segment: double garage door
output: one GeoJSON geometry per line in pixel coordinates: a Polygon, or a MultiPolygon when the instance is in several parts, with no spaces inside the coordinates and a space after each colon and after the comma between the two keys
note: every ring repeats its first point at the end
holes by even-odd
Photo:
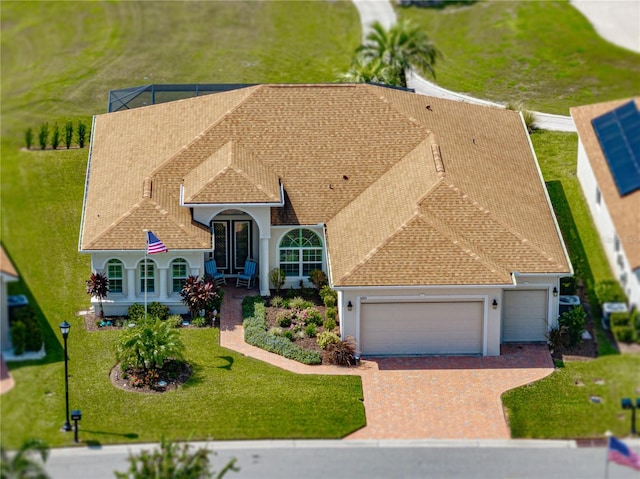
{"type": "Polygon", "coordinates": [[[483,303],[479,301],[463,301],[459,302],[401,302],[361,303],[360,338],[360,348],[363,355],[444,354],[483,354],[483,303]]]}

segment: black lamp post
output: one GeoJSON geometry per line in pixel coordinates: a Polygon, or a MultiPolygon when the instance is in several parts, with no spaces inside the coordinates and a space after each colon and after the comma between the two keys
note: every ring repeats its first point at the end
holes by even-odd
{"type": "Polygon", "coordinates": [[[62,429],[67,432],[73,430],[70,423],[69,408],[69,403],[68,380],[68,363],[67,344],[67,340],[69,332],[71,325],[65,321],[59,325],[62,335],[64,342],[64,355],[65,377],[65,389],[66,419],[62,429]]]}

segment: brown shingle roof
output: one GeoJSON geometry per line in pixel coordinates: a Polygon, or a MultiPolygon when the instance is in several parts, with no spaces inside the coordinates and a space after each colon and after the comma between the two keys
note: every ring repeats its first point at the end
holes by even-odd
{"type": "Polygon", "coordinates": [[[18,274],[14,266],[10,260],[3,247],[0,244],[0,272],[7,275],[13,276],[17,278],[18,274]]]}
{"type": "MultiPolygon", "coordinates": [[[[571,108],[570,112],[601,192],[604,201],[610,214],[623,249],[632,269],[640,268],[640,216],[640,189],[624,196],[620,196],[592,125],[591,120],[618,107],[631,99],[615,101],[595,104],[571,108]]],[[[640,108],[640,97],[635,97],[634,101],[640,108]]]]}
{"type": "Polygon", "coordinates": [[[275,201],[279,194],[278,177],[285,191],[285,207],[272,207],[272,224],[325,224],[333,284],[492,284],[510,282],[510,272],[570,272],[570,268],[519,113],[422,96],[399,90],[362,85],[264,85],[96,117],[93,135],[93,151],[82,241],[82,249],[104,249],[114,243],[133,250],[141,227],[151,228],[172,249],[200,248],[197,244],[209,241],[207,228],[189,221],[187,208],[178,207],[181,186],[185,186],[185,199],[196,202],[231,203],[275,201]],[[145,185],[152,193],[144,198],[145,185]]]}

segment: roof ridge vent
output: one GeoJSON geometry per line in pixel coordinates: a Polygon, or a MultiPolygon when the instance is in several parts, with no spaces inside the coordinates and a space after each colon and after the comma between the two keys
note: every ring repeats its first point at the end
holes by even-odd
{"type": "Polygon", "coordinates": [[[151,177],[146,177],[143,181],[143,198],[151,198],[152,182],[152,181],[151,177]]]}
{"type": "Polygon", "coordinates": [[[439,145],[436,142],[431,145],[431,150],[434,162],[436,172],[438,173],[438,176],[443,177],[445,172],[444,164],[443,162],[439,145]]]}

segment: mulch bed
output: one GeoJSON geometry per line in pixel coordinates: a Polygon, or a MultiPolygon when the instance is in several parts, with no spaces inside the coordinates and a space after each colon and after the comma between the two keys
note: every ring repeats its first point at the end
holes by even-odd
{"type": "Polygon", "coordinates": [[[174,362],[171,367],[177,370],[174,378],[170,378],[167,370],[160,372],[158,381],[166,381],[166,387],[160,388],[152,388],[148,386],[136,387],[132,386],[128,379],[123,379],[123,373],[119,364],[113,367],[110,373],[110,378],[113,385],[118,388],[126,391],[140,393],[161,394],[165,392],[172,391],[177,389],[188,381],[192,374],[192,367],[187,363],[180,363],[174,362]]]}

